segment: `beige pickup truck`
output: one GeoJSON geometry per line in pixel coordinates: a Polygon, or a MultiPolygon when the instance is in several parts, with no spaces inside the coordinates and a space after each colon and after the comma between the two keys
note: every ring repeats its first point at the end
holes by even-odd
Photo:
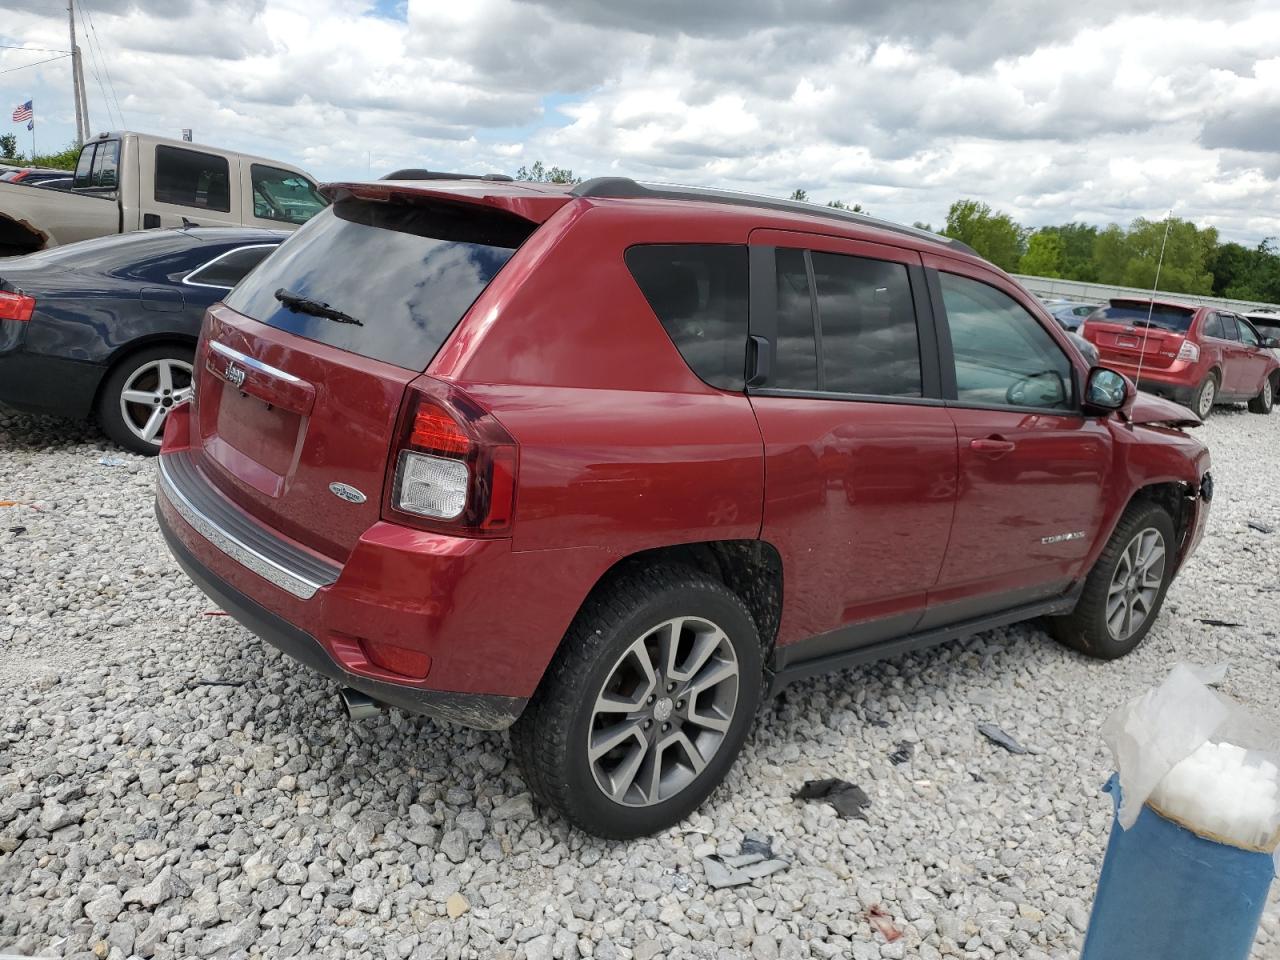
{"type": "Polygon", "coordinates": [[[70,189],[47,189],[0,181],[0,256],[19,254],[95,237],[141,229],[184,225],[245,225],[291,230],[327,206],[311,177],[296,168],[274,161],[225,150],[133,132],[104,133],[83,145],[70,189]]]}

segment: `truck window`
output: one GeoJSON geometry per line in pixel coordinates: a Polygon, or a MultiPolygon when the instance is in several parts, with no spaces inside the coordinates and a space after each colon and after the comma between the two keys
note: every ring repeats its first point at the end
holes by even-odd
{"type": "Polygon", "coordinates": [[[115,189],[118,185],[118,167],[120,144],[119,140],[99,141],[94,158],[91,175],[92,186],[96,188],[115,189]]]}
{"type": "Polygon", "coordinates": [[[251,167],[251,178],[255,217],[295,224],[304,223],[327,206],[327,202],[308,179],[300,174],[260,164],[253,163],[251,167]]]}
{"type": "Polygon", "coordinates": [[[91,187],[91,175],[95,150],[97,146],[96,142],[85,145],[81,150],[73,177],[73,189],[79,189],[91,187]]]}
{"type": "Polygon", "coordinates": [[[192,150],[158,145],[155,154],[155,201],[215,211],[230,212],[230,186],[228,161],[222,157],[192,150]]]}

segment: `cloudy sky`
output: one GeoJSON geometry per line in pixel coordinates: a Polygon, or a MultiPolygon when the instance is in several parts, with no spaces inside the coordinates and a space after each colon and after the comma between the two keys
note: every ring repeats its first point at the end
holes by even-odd
{"type": "MultiPolygon", "coordinates": [[[[889,220],[941,222],[951,200],[977,197],[1031,225],[1078,220],[1101,223],[1162,216],[1167,208],[1244,243],[1280,233],[1280,4],[1266,0],[1054,0],[494,0],[84,0],[90,20],[81,26],[93,130],[124,127],[175,136],[190,126],[197,140],[295,162],[323,179],[376,176],[403,165],[502,173],[539,158],[579,173],[724,186],[779,196],[804,187],[812,199],[856,201],[889,220]]],[[[29,136],[8,118],[12,105],[34,96],[41,148],[73,139],[69,59],[18,69],[57,52],[0,48],[1,129],[29,136]]],[[[64,0],[6,0],[0,44],[65,50],[68,42],[64,0]]]]}

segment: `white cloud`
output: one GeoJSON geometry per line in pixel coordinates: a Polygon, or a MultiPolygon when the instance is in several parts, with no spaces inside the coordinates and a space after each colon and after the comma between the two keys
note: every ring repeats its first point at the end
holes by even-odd
{"type": "MultiPolygon", "coordinates": [[[[1279,233],[1280,59],[1266,40],[1280,36],[1280,12],[1261,0],[1084,2],[853,0],[660,0],[641,4],[599,0],[480,0],[455,4],[409,0],[404,21],[373,15],[372,3],[352,0],[121,0],[94,4],[94,23],[129,127],[171,134],[188,125],[203,140],[297,162],[323,178],[375,175],[402,166],[506,172],[537,157],[587,175],[614,174],[743,188],[782,196],[801,186],[816,199],[858,201],[890,219],[940,221],[952,199],[976,196],[1033,224],[1078,220],[1102,222],[1161,215],[1168,207],[1246,243],[1279,233]]],[[[72,111],[65,61],[4,75],[13,97],[36,94],[42,137],[69,139],[72,111]]],[[[4,42],[65,47],[63,15],[41,0],[20,0],[6,18],[4,42]]],[[[89,77],[94,129],[107,127],[102,93],[89,77]]],[[[33,52],[0,51],[0,70],[34,60],[33,52]]]]}

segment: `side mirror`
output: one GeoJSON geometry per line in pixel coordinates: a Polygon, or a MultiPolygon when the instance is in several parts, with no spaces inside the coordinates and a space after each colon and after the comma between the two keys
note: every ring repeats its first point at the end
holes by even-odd
{"type": "Polygon", "coordinates": [[[1135,395],[1135,389],[1129,380],[1121,374],[1104,367],[1095,367],[1090,370],[1086,385],[1084,403],[1085,411],[1103,414],[1122,410],[1131,402],[1135,395]]]}

